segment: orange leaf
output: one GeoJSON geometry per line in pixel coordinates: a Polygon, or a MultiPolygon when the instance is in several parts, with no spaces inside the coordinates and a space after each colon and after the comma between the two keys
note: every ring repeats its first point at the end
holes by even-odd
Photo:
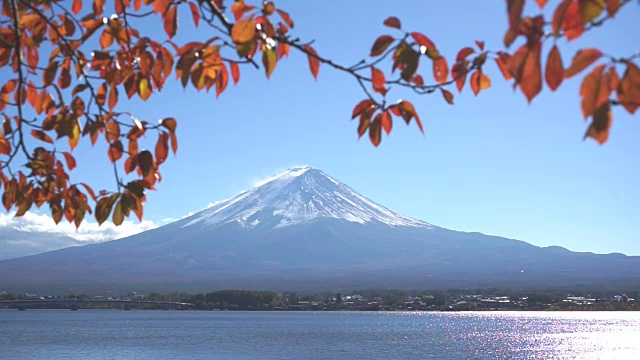
{"type": "Polygon", "coordinates": [[[72,5],[72,9],[73,13],[77,15],[81,10],[82,8],[82,0],[74,0],[72,5]]]}
{"type": "Polygon", "coordinates": [[[470,80],[470,84],[473,92],[475,96],[482,90],[489,88],[491,83],[489,77],[484,74],[479,70],[474,72],[471,76],[470,80]]]}
{"type": "Polygon", "coordinates": [[[374,57],[375,56],[381,55],[389,46],[395,40],[392,36],[388,35],[383,35],[376,39],[371,49],[370,56],[374,57]]]}
{"type": "Polygon", "coordinates": [[[231,70],[232,78],[234,82],[234,84],[237,84],[240,78],[240,73],[238,64],[235,62],[229,62],[229,63],[231,70]]]}
{"type": "Polygon", "coordinates": [[[388,17],[383,23],[385,25],[393,28],[400,29],[401,29],[401,25],[400,21],[397,17],[391,16],[392,17],[388,17]]]}
{"type": "Polygon", "coordinates": [[[608,138],[609,132],[612,122],[612,116],[609,104],[605,103],[595,110],[592,117],[592,121],[586,133],[585,134],[584,138],[590,137],[597,141],[601,145],[605,143],[608,138]]]}
{"type": "Polygon", "coordinates": [[[448,65],[446,59],[443,57],[441,57],[436,60],[433,61],[433,71],[434,77],[436,81],[442,84],[447,82],[448,76],[448,65]]]}
{"type": "Polygon", "coordinates": [[[233,5],[231,6],[231,10],[234,15],[236,21],[238,21],[244,14],[245,13],[255,8],[255,6],[251,5],[246,5],[243,0],[238,0],[240,1],[235,1],[233,5]]]}
{"type": "Polygon", "coordinates": [[[114,39],[111,33],[111,29],[110,28],[106,28],[103,32],[99,40],[99,43],[102,49],[104,49],[112,45],[114,39]]]}
{"type": "Polygon", "coordinates": [[[74,157],[68,152],[64,152],[62,153],[65,158],[69,171],[72,171],[76,166],[76,161],[74,157]]]}
{"type": "Polygon", "coordinates": [[[177,31],[177,6],[173,6],[171,7],[170,7],[164,18],[164,29],[167,34],[170,38],[174,37],[177,31]]]}
{"type": "Polygon", "coordinates": [[[305,45],[305,50],[309,53],[308,56],[309,67],[312,74],[316,80],[318,75],[320,63],[319,59],[316,57],[317,55],[316,51],[309,45],[305,45]]]}
{"type": "Polygon", "coordinates": [[[509,73],[508,65],[507,65],[511,57],[510,55],[504,52],[501,51],[497,53],[499,57],[495,59],[496,63],[498,66],[505,80],[511,80],[512,76],[510,72],[509,73]]]}
{"type": "Polygon", "coordinates": [[[352,112],[352,118],[350,119],[353,119],[367,110],[370,110],[375,109],[375,103],[373,100],[369,99],[365,99],[358,103],[354,108],[352,112]]]}
{"type": "Polygon", "coordinates": [[[377,114],[374,119],[371,123],[369,127],[369,134],[370,140],[375,147],[379,146],[379,145],[381,141],[381,114],[377,114]]]}
{"type": "Polygon", "coordinates": [[[593,48],[589,48],[580,50],[576,53],[569,68],[564,72],[564,77],[569,78],[582,71],[599,59],[602,55],[602,52],[600,50],[593,48]]]}
{"type": "Polygon", "coordinates": [[[226,88],[228,84],[228,79],[229,77],[227,67],[222,64],[220,69],[217,73],[216,86],[216,96],[218,97],[226,88]]]}
{"type": "Polygon", "coordinates": [[[35,138],[44,142],[51,144],[55,143],[54,142],[52,138],[44,132],[40,130],[32,129],[31,131],[31,135],[35,138]]]}
{"type": "Polygon", "coordinates": [[[577,38],[581,36],[584,31],[584,20],[582,11],[578,2],[571,2],[567,7],[562,22],[562,29],[567,40],[572,40],[577,38]]]}
{"type": "Polygon", "coordinates": [[[598,66],[588,75],[584,78],[580,88],[580,95],[582,96],[581,107],[583,112],[583,116],[586,120],[599,107],[608,102],[608,98],[611,91],[610,82],[610,73],[604,76],[603,77],[604,64],[598,66]]]}
{"type": "Polygon", "coordinates": [[[232,40],[236,43],[247,43],[255,37],[256,33],[256,28],[254,20],[250,19],[246,19],[248,20],[243,20],[239,21],[233,26],[231,34],[232,40]]]}
{"type": "Polygon", "coordinates": [[[452,93],[445,89],[441,88],[440,89],[441,91],[443,96],[447,103],[453,105],[454,103],[453,101],[454,97],[452,93]]]}
{"type": "Polygon", "coordinates": [[[387,134],[387,135],[391,133],[392,127],[392,118],[388,110],[383,112],[380,119],[381,125],[384,130],[387,134]]]}
{"type": "Polygon", "coordinates": [[[108,142],[113,142],[118,140],[120,136],[120,129],[119,125],[115,120],[111,119],[106,124],[106,128],[105,137],[108,142]]]}
{"type": "Polygon", "coordinates": [[[380,93],[384,96],[386,94],[387,90],[386,88],[385,90],[385,85],[386,81],[384,73],[378,69],[372,66],[371,69],[372,73],[371,77],[372,85],[374,91],[380,93]]]}
{"type": "Polygon", "coordinates": [[[637,65],[629,61],[627,64],[627,68],[617,87],[617,98],[622,105],[630,114],[634,114],[640,106],[640,70],[637,65]]]}
{"type": "Polygon", "coordinates": [[[545,80],[552,91],[554,91],[559,87],[562,82],[564,75],[564,70],[561,56],[557,47],[555,44],[548,54],[547,64],[546,62],[545,80]]]}
{"type": "Polygon", "coordinates": [[[435,49],[436,47],[435,45],[428,37],[421,33],[417,32],[412,32],[411,35],[416,42],[421,46],[423,46],[427,49],[435,49]]]}

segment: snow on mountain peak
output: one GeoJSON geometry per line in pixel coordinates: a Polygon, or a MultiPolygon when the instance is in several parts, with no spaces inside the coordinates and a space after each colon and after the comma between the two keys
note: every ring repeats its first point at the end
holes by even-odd
{"type": "Polygon", "coordinates": [[[405,216],[388,209],[364,197],[346,185],[331,177],[320,170],[309,166],[302,166],[285,170],[263,181],[253,188],[243,192],[231,199],[220,202],[205,210],[184,220],[189,220],[183,227],[196,224],[214,226],[235,222],[246,228],[263,227],[277,228],[305,222],[319,218],[331,218],[360,223],[380,223],[393,226],[432,227],[428,223],[405,216]]]}

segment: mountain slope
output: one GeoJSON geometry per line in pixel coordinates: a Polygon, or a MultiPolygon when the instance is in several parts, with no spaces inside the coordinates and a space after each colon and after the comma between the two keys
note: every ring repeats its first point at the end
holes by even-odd
{"type": "Polygon", "coordinates": [[[575,285],[604,286],[640,285],[640,276],[636,270],[640,264],[640,258],[617,254],[605,255],[572,252],[558,247],[542,248],[520,241],[474,233],[458,232],[437,227],[392,211],[368,199],[318,169],[304,167],[284,171],[257,187],[189,217],[165,226],[123,239],[100,244],[65,249],[23,258],[0,261],[0,289],[9,290],[62,292],[98,292],[135,289],[145,291],[208,291],[219,288],[247,288],[281,290],[318,290],[384,287],[389,288],[436,288],[498,286],[517,286],[550,287],[575,285]]]}

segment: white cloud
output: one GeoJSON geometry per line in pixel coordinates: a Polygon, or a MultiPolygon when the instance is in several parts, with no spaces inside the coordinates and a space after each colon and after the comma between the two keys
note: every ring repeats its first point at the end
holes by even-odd
{"type": "Polygon", "coordinates": [[[41,232],[65,235],[80,241],[95,242],[107,241],[121,238],[136,234],[144,231],[156,228],[161,225],[149,220],[144,220],[138,223],[130,220],[124,221],[120,226],[116,226],[112,223],[106,222],[99,227],[97,223],[85,220],[77,231],[74,224],[67,223],[64,218],[57,226],[49,215],[27,212],[23,217],[14,217],[15,211],[8,214],[0,213],[0,228],[12,228],[16,230],[27,232],[41,232]]]}

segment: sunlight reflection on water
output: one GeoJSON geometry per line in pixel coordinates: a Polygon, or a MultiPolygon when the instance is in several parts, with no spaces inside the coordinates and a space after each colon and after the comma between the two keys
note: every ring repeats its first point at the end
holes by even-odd
{"type": "Polygon", "coordinates": [[[14,359],[51,358],[162,358],[181,359],[204,358],[236,359],[334,359],[339,357],[387,359],[405,358],[441,359],[640,359],[640,313],[626,312],[467,312],[460,313],[418,312],[260,312],[98,311],[82,310],[78,312],[29,310],[25,312],[2,310],[0,314],[0,357],[14,359]]]}

